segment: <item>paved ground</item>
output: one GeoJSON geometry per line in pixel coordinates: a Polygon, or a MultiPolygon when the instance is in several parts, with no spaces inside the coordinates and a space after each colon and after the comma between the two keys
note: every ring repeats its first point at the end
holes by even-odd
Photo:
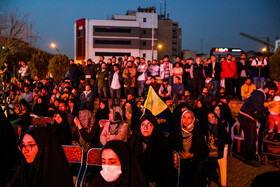
{"type": "MultiPolygon", "coordinates": [[[[280,169],[271,165],[272,164],[263,165],[259,168],[251,166],[246,164],[241,160],[240,159],[233,156],[229,156],[228,159],[228,167],[227,186],[230,187],[250,187],[250,185],[253,179],[258,175],[267,172],[280,170],[280,169]]],[[[210,183],[210,187],[214,187],[219,186],[214,183],[210,183]]],[[[274,163],[275,162],[271,163],[274,164],[274,163]]]]}

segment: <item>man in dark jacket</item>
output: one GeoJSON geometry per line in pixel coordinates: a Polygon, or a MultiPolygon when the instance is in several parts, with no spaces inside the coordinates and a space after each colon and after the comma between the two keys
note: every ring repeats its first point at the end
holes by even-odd
{"type": "Polygon", "coordinates": [[[76,64],[75,64],[73,59],[70,59],[69,75],[70,80],[73,87],[76,88],[78,87],[79,81],[79,70],[76,64]]]}
{"type": "Polygon", "coordinates": [[[268,106],[268,108],[264,108],[264,102],[277,91],[277,86],[272,82],[268,82],[264,85],[263,89],[254,90],[251,95],[245,102],[240,110],[238,117],[238,120],[242,129],[243,129],[244,133],[245,142],[246,154],[247,163],[254,166],[260,166],[257,164],[259,163],[254,160],[256,152],[256,144],[255,144],[257,139],[256,126],[256,120],[260,119],[265,111],[269,108],[274,106],[268,106]]]}
{"type": "Polygon", "coordinates": [[[87,64],[84,69],[86,83],[87,85],[91,85],[91,88],[94,88],[96,77],[96,70],[94,62],[93,64],[92,61],[93,60],[89,59],[87,60],[87,64]]]}
{"type": "Polygon", "coordinates": [[[213,86],[213,93],[212,91],[213,96],[217,96],[216,95],[219,89],[220,79],[221,79],[220,75],[221,71],[221,64],[216,61],[216,58],[213,54],[211,57],[211,63],[208,64],[206,69],[208,70],[206,71],[205,72],[207,78],[211,78],[211,82],[213,86]]]}
{"type": "Polygon", "coordinates": [[[241,101],[242,99],[241,94],[241,90],[242,84],[243,86],[246,80],[249,76],[250,62],[248,61],[246,61],[246,55],[243,53],[241,56],[240,60],[237,63],[237,72],[238,78],[236,90],[237,94],[237,96],[241,101]]]}

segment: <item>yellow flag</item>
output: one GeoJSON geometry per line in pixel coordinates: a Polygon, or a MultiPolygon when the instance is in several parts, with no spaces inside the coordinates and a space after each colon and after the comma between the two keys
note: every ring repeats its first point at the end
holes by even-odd
{"type": "Polygon", "coordinates": [[[149,89],[146,101],[145,100],[144,106],[145,108],[150,110],[154,116],[156,116],[166,109],[167,107],[167,105],[162,100],[156,93],[152,87],[151,85],[149,88],[149,89]]]}

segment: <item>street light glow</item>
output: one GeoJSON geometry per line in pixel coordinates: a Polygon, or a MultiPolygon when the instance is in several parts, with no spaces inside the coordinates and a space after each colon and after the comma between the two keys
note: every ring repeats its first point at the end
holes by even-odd
{"type": "Polygon", "coordinates": [[[54,48],[56,48],[56,44],[55,43],[51,43],[51,47],[54,48]]]}
{"type": "Polygon", "coordinates": [[[59,54],[59,49],[57,48],[55,43],[51,43],[50,47],[56,49],[59,54]]]}
{"type": "Polygon", "coordinates": [[[158,44],[158,49],[161,49],[162,48],[162,44],[158,44]]]}
{"type": "Polygon", "coordinates": [[[262,52],[266,52],[267,50],[267,48],[265,46],[263,49],[262,47],[262,52]]]}

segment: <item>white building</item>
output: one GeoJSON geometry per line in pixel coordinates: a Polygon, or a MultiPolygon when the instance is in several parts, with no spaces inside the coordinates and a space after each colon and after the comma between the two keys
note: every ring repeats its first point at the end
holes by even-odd
{"type": "Polygon", "coordinates": [[[155,36],[158,26],[157,14],[154,7],[149,8],[138,8],[137,12],[135,11],[128,11],[126,15],[116,15],[112,16],[111,20],[79,19],[74,25],[74,60],[77,62],[91,58],[94,62],[98,62],[99,56],[103,56],[107,59],[113,57],[111,56],[121,57],[125,55],[137,57],[144,57],[148,60],[152,60],[152,57],[157,60],[157,50],[152,50],[152,39],[156,44],[157,39],[155,36]],[[154,33],[154,37],[152,37],[152,32],[154,33]]]}

